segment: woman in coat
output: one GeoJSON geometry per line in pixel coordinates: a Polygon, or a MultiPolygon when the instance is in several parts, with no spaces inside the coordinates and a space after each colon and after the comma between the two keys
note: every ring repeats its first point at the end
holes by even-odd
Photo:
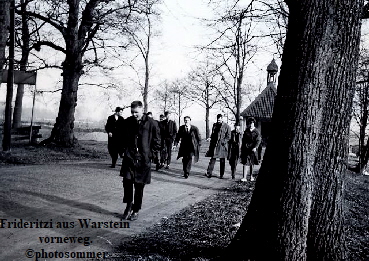
{"type": "Polygon", "coordinates": [[[261,136],[259,132],[255,127],[255,118],[251,117],[247,119],[247,127],[243,134],[241,149],[241,162],[243,165],[243,177],[241,180],[242,182],[246,182],[248,176],[250,176],[250,180],[254,182],[254,177],[252,176],[253,166],[258,164],[257,149],[261,142],[261,136]],[[248,170],[249,167],[249,172],[248,170]]]}
{"type": "Polygon", "coordinates": [[[209,149],[205,156],[207,157],[211,157],[207,170],[206,176],[211,179],[212,173],[217,158],[221,159],[220,160],[220,178],[224,178],[223,177],[225,170],[225,159],[228,155],[228,148],[227,148],[230,137],[231,130],[228,124],[223,122],[222,114],[217,114],[217,122],[213,124],[212,132],[210,142],[209,149]]]}
{"type": "Polygon", "coordinates": [[[185,116],[184,119],[185,125],[180,126],[177,134],[175,140],[175,146],[177,146],[180,140],[181,142],[179,149],[177,159],[182,158],[184,177],[188,178],[191,168],[192,162],[192,158],[194,155],[194,162],[198,162],[199,158],[199,154],[201,143],[201,137],[198,128],[195,126],[191,125],[191,119],[189,116],[185,116]]]}

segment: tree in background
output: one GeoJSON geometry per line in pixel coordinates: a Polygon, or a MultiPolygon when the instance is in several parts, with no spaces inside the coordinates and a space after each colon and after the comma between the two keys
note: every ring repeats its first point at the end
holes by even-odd
{"type": "Polygon", "coordinates": [[[212,53],[218,62],[217,71],[222,83],[218,88],[219,94],[225,106],[234,116],[236,122],[239,123],[242,100],[241,94],[243,85],[244,74],[248,63],[252,60],[258,49],[257,44],[257,36],[254,31],[254,1],[241,2],[238,1],[234,4],[222,4],[221,6],[225,9],[224,13],[220,14],[220,18],[209,24],[209,27],[217,31],[215,38],[211,43],[207,45],[204,49],[212,53]]]}
{"type": "Polygon", "coordinates": [[[232,255],[232,260],[267,260],[271,257],[275,260],[346,260],[344,243],[342,202],[343,198],[343,183],[346,170],[348,149],[348,139],[359,52],[361,20],[363,0],[334,1],[330,0],[310,1],[286,0],[289,10],[288,28],[283,53],[281,70],[278,83],[278,91],[272,119],[273,130],[256,183],[250,205],[241,225],[226,254],[232,255]]]}
{"type": "Polygon", "coordinates": [[[130,45],[139,50],[139,56],[141,56],[144,62],[144,77],[142,77],[140,71],[134,63],[136,56],[134,58],[128,65],[136,72],[139,86],[142,94],[144,107],[144,112],[147,112],[149,106],[148,99],[150,88],[149,79],[150,81],[150,73],[151,69],[149,60],[153,37],[157,35],[157,27],[155,23],[160,19],[160,14],[157,7],[161,4],[162,0],[143,0],[137,3],[136,9],[139,11],[130,15],[130,19],[126,21],[121,18],[126,14],[117,13],[116,23],[121,28],[123,35],[127,35],[130,41],[130,45]],[[142,84],[141,78],[144,79],[142,84]]]}
{"type": "Polygon", "coordinates": [[[271,38],[276,48],[278,56],[280,57],[282,56],[287,26],[288,18],[288,8],[286,4],[283,0],[261,1],[257,0],[256,2],[260,3],[261,5],[260,15],[254,18],[260,23],[265,25],[268,29],[268,33],[265,34],[265,36],[271,38]]]}
{"type": "Polygon", "coordinates": [[[355,169],[355,171],[362,174],[366,169],[369,158],[369,139],[365,142],[367,135],[366,131],[368,126],[369,112],[369,61],[367,53],[367,50],[363,49],[361,52],[357,76],[356,89],[353,104],[353,117],[356,122],[359,126],[359,132],[358,136],[359,142],[359,148],[358,152],[359,158],[359,162],[355,169]]]}
{"type": "Polygon", "coordinates": [[[174,113],[178,116],[178,126],[180,126],[182,117],[183,111],[191,105],[191,100],[188,99],[188,94],[190,90],[189,89],[186,81],[182,79],[175,79],[170,85],[170,89],[169,89],[171,105],[168,108],[168,110],[174,113]]]}
{"type": "Polygon", "coordinates": [[[220,82],[217,82],[217,78],[215,68],[211,65],[209,60],[207,60],[189,73],[188,78],[188,86],[189,90],[186,92],[186,96],[191,100],[204,108],[206,112],[205,114],[206,134],[206,139],[210,138],[210,131],[209,118],[210,110],[216,105],[220,103],[221,101],[219,92],[216,86],[220,82]]]}
{"type": "Polygon", "coordinates": [[[60,1],[45,0],[43,1],[29,2],[30,11],[18,11],[19,14],[36,18],[41,21],[48,24],[48,29],[52,31],[47,38],[40,40],[34,47],[39,50],[45,45],[64,54],[64,60],[61,65],[63,78],[61,98],[60,102],[58,115],[50,136],[43,144],[54,142],[63,146],[73,146],[76,141],[74,134],[74,120],[75,108],[77,104],[77,94],[79,85],[79,81],[84,72],[84,68],[87,63],[97,64],[99,56],[104,53],[106,46],[104,40],[98,37],[100,32],[102,33],[110,29],[105,25],[105,21],[111,17],[111,14],[118,10],[126,10],[127,18],[134,7],[135,1],[121,1],[118,3],[114,1],[92,0],[86,2],[79,0],[68,0],[60,1]]]}
{"type": "Polygon", "coordinates": [[[160,84],[159,83],[159,88],[156,89],[154,93],[154,100],[159,107],[160,111],[163,113],[168,110],[169,105],[170,107],[172,96],[170,90],[170,84],[166,79],[165,81],[160,84]]]}
{"type": "MultiPolygon", "coordinates": [[[[27,69],[28,62],[31,49],[30,44],[31,39],[30,30],[29,19],[28,15],[25,14],[21,16],[19,23],[20,25],[21,36],[16,39],[16,45],[20,47],[21,51],[21,57],[19,61],[19,70],[26,71],[27,69]]],[[[12,128],[19,128],[22,124],[21,120],[22,118],[22,108],[24,92],[24,84],[21,83],[17,85],[17,92],[16,96],[14,109],[13,114],[13,121],[12,128]]],[[[27,9],[27,5],[26,5],[24,0],[21,0],[20,3],[21,13],[25,13],[27,9]]],[[[37,33],[39,29],[34,29],[32,33],[37,33]]]]}
{"type": "Polygon", "coordinates": [[[0,75],[2,75],[2,73],[3,67],[6,62],[6,54],[5,56],[6,43],[8,38],[9,30],[8,32],[9,20],[9,16],[10,0],[0,0],[0,75]]]}

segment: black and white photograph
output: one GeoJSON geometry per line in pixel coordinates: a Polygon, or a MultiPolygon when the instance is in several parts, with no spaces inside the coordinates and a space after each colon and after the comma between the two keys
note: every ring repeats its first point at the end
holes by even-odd
{"type": "Polygon", "coordinates": [[[0,0],[0,260],[9,261],[147,261],[324,261],[369,261],[369,1],[365,0],[123,0],[0,0]]]}

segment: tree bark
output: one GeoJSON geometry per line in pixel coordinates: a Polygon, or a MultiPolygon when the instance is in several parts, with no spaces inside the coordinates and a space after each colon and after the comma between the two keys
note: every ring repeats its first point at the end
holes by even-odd
{"type": "Polygon", "coordinates": [[[273,130],[259,173],[250,205],[239,230],[228,249],[227,254],[233,255],[232,260],[272,260],[311,260],[345,260],[342,205],[343,177],[346,171],[349,129],[355,84],[355,77],[358,58],[361,21],[362,0],[337,1],[333,0],[316,0],[308,1],[297,0],[288,2],[290,13],[277,94],[272,120],[273,130]]]}
{"type": "Polygon", "coordinates": [[[6,44],[9,32],[8,30],[9,22],[9,14],[10,0],[0,0],[0,75],[2,75],[3,65],[5,64],[6,58],[5,54],[6,44]]]}
{"type": "MultiPolygon", "coordinates": [[[[21,48],[22,52],[22,55],[20,63],[20,70],[22,71],[26,71],[29,56],[30,48],[30,35],[27,21],[28,17],[25,13],[22,16],[22,44],[21,48]]],[[[21,121],[22,111],[22,106],[24,91],[24,84],[18,84],[17,89],[17,91],[15,103],[13,114],[13,128],[16,128],[21,127],[22,123],[21,121]]],[[[26,12],[27,5],[24,5],[24,0],[21,0],[21,6],[22,12],[26,12]]]]}
{"type": "Polygon", "coordinates": [[[5,116],[3,132],[4,133],[2,147],[3,145],[3,151],[10,151],[11,145],[11,129],[12,107],[13,92],[14,78],[14,44],[15,40],[14,29],[14,23],[15,11],[14,13],[15,5],[15,0],[10,0],[9,17],[9,60],[7,80],[6,102],[5,107],[5,116]]]}

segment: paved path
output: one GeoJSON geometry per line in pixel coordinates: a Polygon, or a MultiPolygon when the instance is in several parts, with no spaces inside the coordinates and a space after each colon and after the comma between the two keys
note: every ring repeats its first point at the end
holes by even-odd
{"type": "MultiPolygon", "coordinates": [[[[65,162],[56,164],[29,166],[12,166],[0,168],[0,219],[4,219],[0,225],[0,260],[12,261],[35,260],[35,258],[26,258],[25,253],[28,248],[40,253],[44,250],[51,256],[55,255],[55,251],[62,252],[76,252],[80,251],[91,252],[111,252],[113,246],[118,246],[124,237],[143,232],[147,228],[187,206],[203,199],[228,186],[233,182],[227,172],[223,181],[218,178],[219,163],[217,162],[214,172],[216,176],[210,179],[203,176],[208,159],[203,157],[198,164],[193,164],[193,171],[188,179],[182,178],[181,161],[174,160],[170,170],[152,171],[152,184],[145,186],[143,206],[138,220],[127,223],[121,223],[120,216],[124,209],[122,202],[122,184],[119,175],[119,166],[115,169],[108,168],[108,161],[65,162]],[[86,219],[95,222],[105,222],[109,225],[115,221],[117,225],[128,226],[130,228],[82,228],[78,219],[86,219]],[[25,225],[24,222],[36,222],[39,226],[41,221],[48,224],[53,228],[13,228],[14,225],[25,225]],[[80,243],[71,243],[69,237],[80,237],[80,243]],[[49,243],[51,239],[58,240],[62,239],[66,243],[49,243]],[[41,241],[43,236],[47,243],[41,241]],[[70,226],[66,228],[56,226],[70,226]]],[[[57,253],[65,258],[41,258],[38,260],[66,260],[66,253],[57,253]]]]}

